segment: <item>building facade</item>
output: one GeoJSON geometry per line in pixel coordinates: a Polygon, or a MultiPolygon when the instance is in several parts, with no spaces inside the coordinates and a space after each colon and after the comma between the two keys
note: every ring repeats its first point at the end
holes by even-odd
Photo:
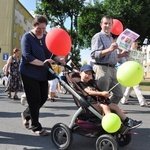
{"type": "Polygon", "coordinates": [[[0,46],[1,50],[0,57],[0,72],[2,72],[2,69],[6,62],[9,56],[12,55],[12,51],[15,47],[20,49],[20,42],[23,34],[28,31],[31,30],[32,26],[33,17],[21,3],[17,0],[0,0],[0,40],[0,46]]]}

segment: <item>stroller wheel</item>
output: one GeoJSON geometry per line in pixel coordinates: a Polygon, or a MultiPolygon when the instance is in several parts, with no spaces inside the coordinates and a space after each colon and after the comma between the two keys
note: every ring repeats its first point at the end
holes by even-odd
{"type": "Polygon", "coordinates": [[[99,136],[99,137],[96,142],[96,150],[118,150],[118,145],[116,141],[113,136],[108,134],[106,134],[99,136]]]}
{"type": "Polygon", "coordinates": [[[61,150],[65,150],[66,149],[71,145],[72,141],[72,134],[70,129],[65,124],[61,123],[56,123],[58,124],[54,125],[51,131],[51,134],[52,140],[56,147],[61,150]]]}
{"type": "Polygon", "coordinates": [[[124,134],[116,134],[116,139],[118,143],[118,145],[123,147],[124,146],[128,145],[130,142],[132,138],[131,134],[126,134],[128,133],[124,134]]]}

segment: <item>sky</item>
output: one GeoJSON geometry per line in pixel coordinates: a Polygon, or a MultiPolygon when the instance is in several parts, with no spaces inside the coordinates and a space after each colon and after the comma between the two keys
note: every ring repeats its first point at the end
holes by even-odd
{"type": "MultiPolygon", "coordinates": [[[[19,0],[24,7],[30,12],[36,10],[36,0],[19,0]]],[[[83,61],[86,61],[88,64],[90,60],[90,51],[88,50],[82,50],[80,51],[81,59],[81,63],[82,65],[83,61]]],[[[51,30],[50,29],[48,25],[47,27],[47,31],[51,30]]]]}
{"type": "Polygon", "coordinates": [[[34,11],[36,8],[36,0],[29,0],[31,1],[27,0],[19,0],[26,9],[30,12],[30,11],[34,11]]]}

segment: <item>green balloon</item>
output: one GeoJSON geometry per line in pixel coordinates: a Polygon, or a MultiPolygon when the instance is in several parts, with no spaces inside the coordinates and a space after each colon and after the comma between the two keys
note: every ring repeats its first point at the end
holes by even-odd
{"type": "Polygon", "coordinates": [[[105,115],[102,119],[102,126],[105,131],[109,133],[113,133],[119,130],[121,126],[121,121],[118,115],[114,113],[109,113],[105,115]]]}
{"type": "Polygon", "coordinates": [[[133,61],[128,61],[124,63],[118,68],[117,73],[117,79],[120,84],[126,87],[132,87],[139,84],[142,80],[144,75],[144,70],[142,66],[137,62],[133,61]]]}

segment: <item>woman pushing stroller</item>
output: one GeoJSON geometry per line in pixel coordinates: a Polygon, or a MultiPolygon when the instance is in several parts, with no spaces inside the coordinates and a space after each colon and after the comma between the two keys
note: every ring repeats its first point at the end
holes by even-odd
{"type": "Polygon", "coordinates": [[[105,115],[107,114],[112,112],[110,111],[113,111],[119,116],[122,121],[122,123],[130,129],[133,129],[139,127],[142,123],[142,121],[137,121],[127,117],[120,109],[116,104],[110,102],[109,96],[109,92],[105,91],[99,91],[96,83],[93,79],[93,76],[94,72],[91,66],[89,65],[83,65],[80,70],[81,81],[79,82],[78,83],[78,84],[87,94],[91,96],[91,97],[94,101],[91,103],[94,108],[99,112],[101,113],[102,111],[105,115]]]}

